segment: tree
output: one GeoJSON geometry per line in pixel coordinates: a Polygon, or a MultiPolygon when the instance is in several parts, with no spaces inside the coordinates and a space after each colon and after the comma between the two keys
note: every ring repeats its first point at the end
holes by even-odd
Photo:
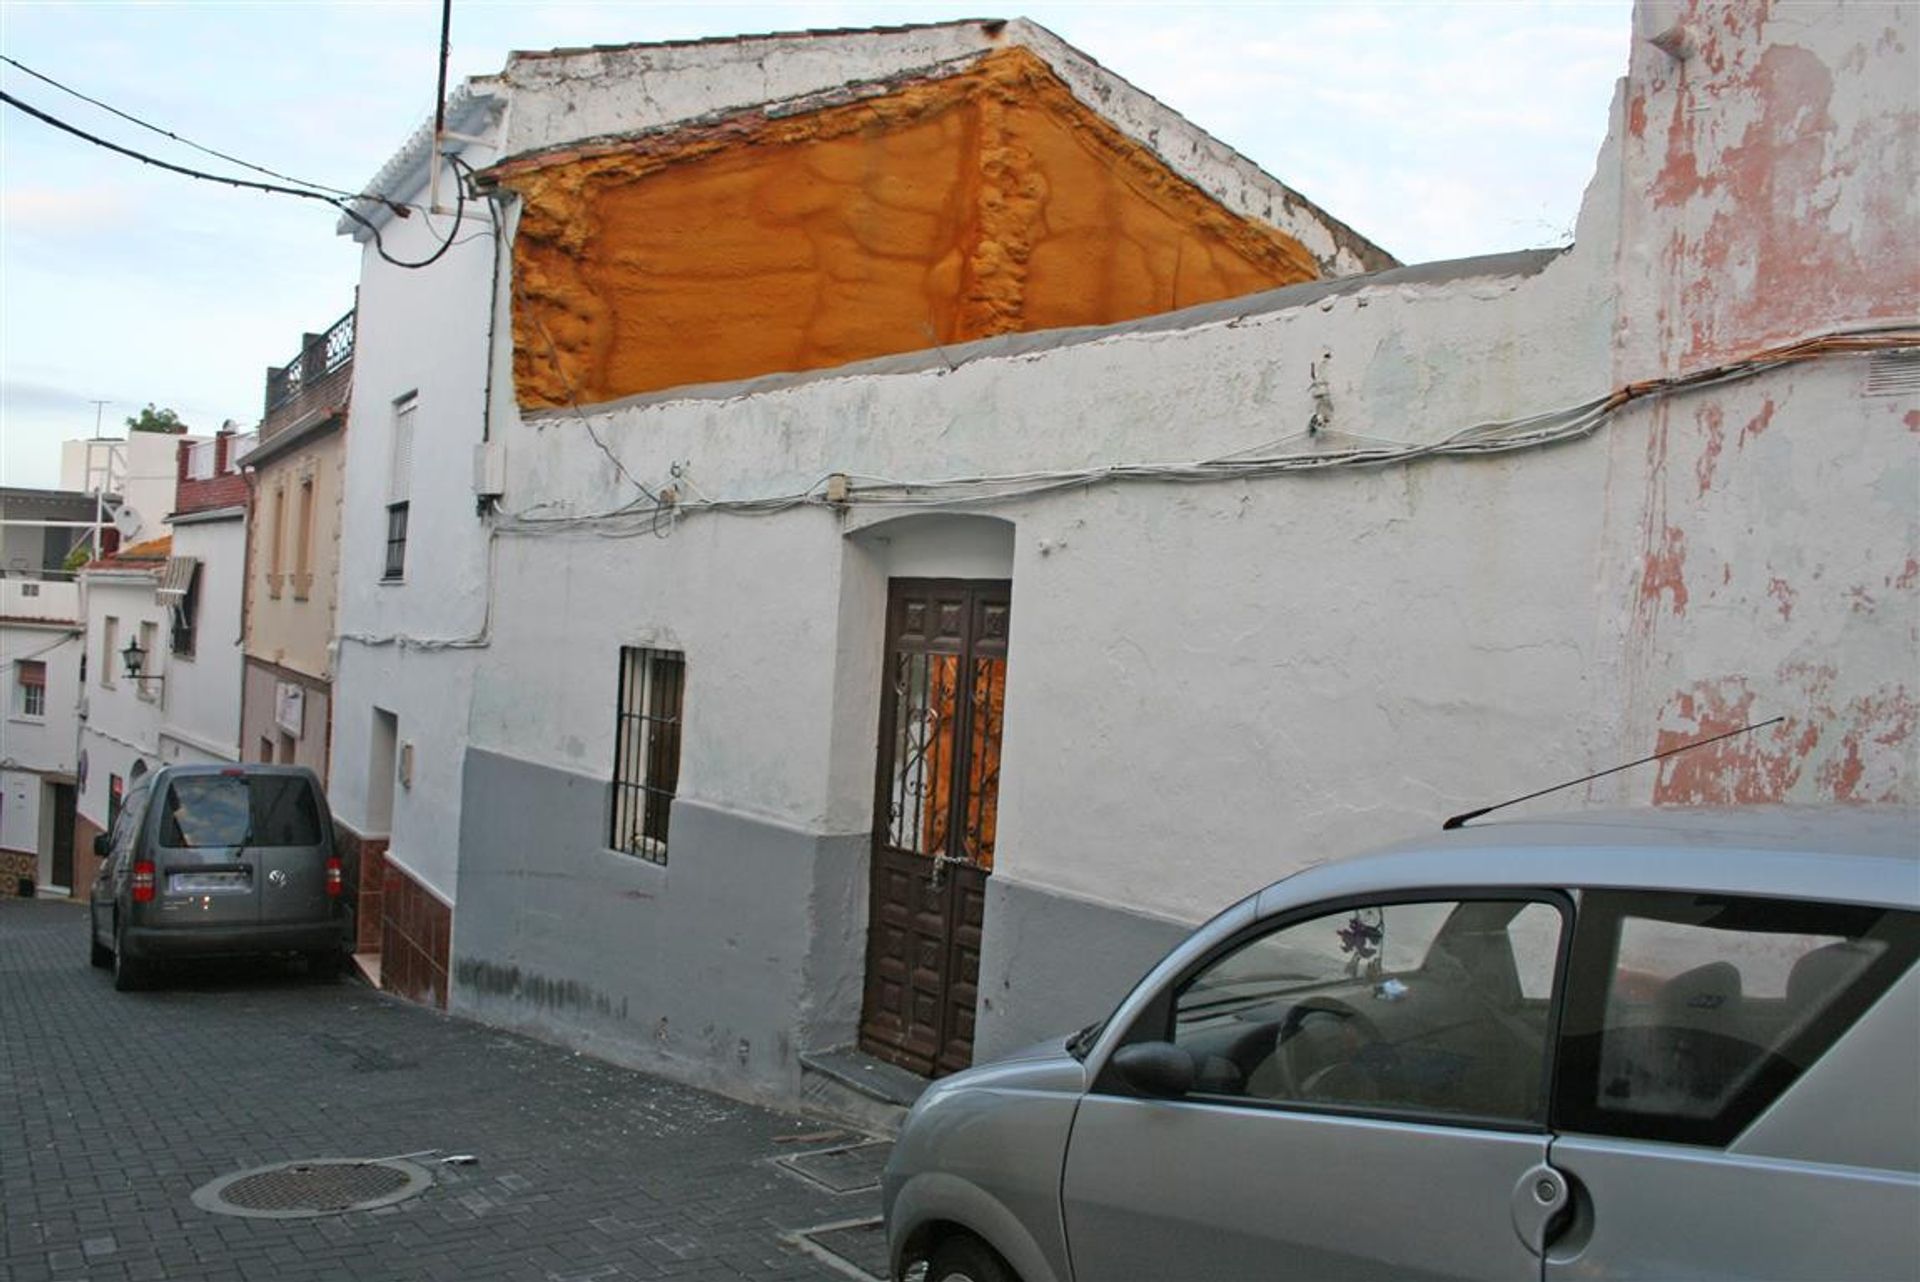
{"type": "Polygon", "coordinates": [[[156,409],[153,403],[148,403],[137,416],[130,416],[124,421],[131,431],[170,434],[184,434],[188,429],[171,408],[156,409]]]}

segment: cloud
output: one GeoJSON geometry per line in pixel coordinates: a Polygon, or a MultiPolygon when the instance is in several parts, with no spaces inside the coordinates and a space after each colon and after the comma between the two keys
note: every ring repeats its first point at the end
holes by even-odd
{"type": "Polygon", "coordinates": [[[90,235],[121,229],[133,221],[133,208],[126,189],[120,185],[98,184],[82,187],[32,186],[8,186],[0,189],[0,225],[7,235],[84,233],[90,235]]]}

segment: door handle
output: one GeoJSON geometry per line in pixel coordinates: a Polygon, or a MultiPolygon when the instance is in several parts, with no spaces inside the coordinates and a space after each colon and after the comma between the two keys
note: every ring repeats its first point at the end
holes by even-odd
{"type": "Polygon", "coordinates": [[[1510,1204],[1514,1229],[1527,1249],[1536,1256],[1544,1256],[1550,1235],[1571,1200],[1571,1191],[1566,1177],[1554,1167],[1541,1162],[1530,1168],[1521,1176],[1512,1193],[1510,1204]]]}
{"type": "Polygon", "coordinates": [[[937,854],[932,857],[932,868],[928,883],[930,891],[938,892],[943,885],[945,872],[948,866],[967,862],[964,858],[942,854],[937,854]]]}

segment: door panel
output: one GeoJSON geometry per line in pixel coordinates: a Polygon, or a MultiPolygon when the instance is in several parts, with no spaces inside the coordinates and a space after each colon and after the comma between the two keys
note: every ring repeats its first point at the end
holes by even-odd
{"type": "MultiPolygon", "coordinates": [[[[1799,1279],[1911,1277],[1920,1255],[1920,1180],[1914,1173],[1738,1156],[1715,1150],[1640,1140],[1570,1137],[1553,1142],[1553,1163],[1574,1188],[1575,1219],[1548,1251],[1547,1282],[1596,1277],[1659,1280],[1681,1277],[1799,1279]]],[[[1911,1126],[1911,1120],[1889,1119],[1889,1124],[1911,1126]]]]}
{"type": "Polygon", "coordinates": [[[1540,1279],[1542,1265],[1514,1228],[1513,1192],[1546,1155],[1544,1135],[1411,1124],[1249,1107],[1088,1095],[1075,1118],[1065,1174],[1065,1214],[1076,1282],[1205,1276],[1210,1282],[1357,1279],[1540,1279]]]}
{"type": "Polygon", "coordinates": [[[985,879],[991,870],[996,827],[1000,737],[1004,706],[1009,589],[1006,583],[953,580],[895,580],[890,586],[886,659],[877,768],[867,976],[860,1041],[870,1053],[920,1073],[935,1074],[965,1068],[971,1061],[985,879]]]}

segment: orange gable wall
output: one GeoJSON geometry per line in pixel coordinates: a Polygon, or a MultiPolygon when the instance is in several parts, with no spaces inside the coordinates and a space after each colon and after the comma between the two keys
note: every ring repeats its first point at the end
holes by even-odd
{"type": "Polygon", "coordinates": [[[525,200],[514,252],[516,377],[526,408],[598,402],[672,386],[815,368],[1012,331],[1106,323],[1315,278],[1314,260],[1295,239],[1228,212],[1079,103],[1038,57],[1018,48],[994,52],[965,73],[899,86],[883,96],[780,119],[754,114],[657,138],[506,163],[493,172],[525,200]]]}

